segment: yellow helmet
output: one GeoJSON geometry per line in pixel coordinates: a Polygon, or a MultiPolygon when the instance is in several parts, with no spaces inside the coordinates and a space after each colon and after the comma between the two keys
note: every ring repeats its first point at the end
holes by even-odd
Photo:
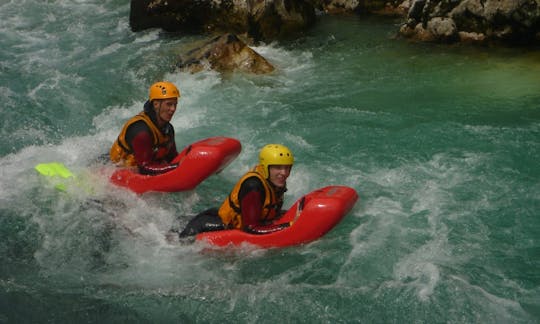
{"type": "Polygon", "coordinates": [[[149,91],[149,101],[157,99],[180,98],[180,92],[174,84],[170,82],[156,82],[150,86],[149,91]]]}
{"type": "Polygon", "coordinates": [[[268,167],[271,165],[294,165],[294,157],[292,153],[286,146],[279,144],[268,144],[261,149],[259,156],[259,162],[262,167],[264,173],[264,177],[268,178],[269,174],[268,167]]]}

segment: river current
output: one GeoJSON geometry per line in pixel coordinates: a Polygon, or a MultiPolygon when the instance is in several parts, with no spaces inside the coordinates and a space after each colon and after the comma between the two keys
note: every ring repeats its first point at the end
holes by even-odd
{"type": "Polygon", "coordinates": [[[0,323],[126,322],[159,323],[539,323],[540,317],[540,52],[529,49],[479,47],[411,43],[396,37],[399,20],[320,16],[317,26],[298,38],[253,47],[277,68],[270,75],[222,74],[209,70],[194,74],[174,70],[176,55],[204,36],[169,34],[156,29],[136,33],[130,32],[128,1],[24,1],[0,1],[0,91],[2,119],[0,143],[0,323]],[[266,142],[286,144],[296,155],[296,162],[289,180],[286,207],[306,192],[331,184],[353,186],[361,197],[351,212],[327,236],[309,244],[289,248],[264,250],[247,246],[236,250],[214,250],[200,244],[169,244],[164,235],[171,226],[183,226],[197,211],[219,205],[240,175],[256,162],[258,151],[266,142]],[[109,148],[126,119],[140,111],[150,84],[164,78],[177,84],[183,94],[173,120],[179,149],[199,139],[220,135],[240,139],[244,150],[223,172],[208,179],[192,192],[136,195],[111,185],[106,179],[112,167],[95,163],[109,148]],[[78,176],[63,191],[33,170],[36,164],[53,161],[62,162],[78,176]]]}

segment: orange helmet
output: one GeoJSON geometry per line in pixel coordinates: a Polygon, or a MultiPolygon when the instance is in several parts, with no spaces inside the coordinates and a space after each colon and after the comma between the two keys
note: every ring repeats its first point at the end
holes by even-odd
{"type": "Polygon", "coordinates": [[[180,92],[174,84],[170,82],[165,82],[157,82],[151,85],[149,89],[149,102],[156,99],[160,99],[179,98],[180,96],[180,92]]]}

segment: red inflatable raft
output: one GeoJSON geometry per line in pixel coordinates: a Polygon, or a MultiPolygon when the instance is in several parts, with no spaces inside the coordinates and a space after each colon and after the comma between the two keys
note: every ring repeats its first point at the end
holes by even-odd
{"type": "Polygon", "coordinates": [[[201,241],[205,241],[212,245],[219,246],[235,246],[246,243],[265,248],[290,246],[309,242],[320,238],[333,228],[353,207],[358,198],[356,191],[350,187],[342,186],[329,186],[314,191],[306,195],[297,201],[276,223],[290,223],[290,226],[280,231],[267,234],[252,234],[239,230],[227,230],[201,233],[196,236],[196,240],[201,241]]]}
{"type": "Polygon", "coordinates": [[[166,173],[152,176],[139,174],[132,169],[120,169],[114,172],[110,178],[111,182],[119,186],[125,187],[139,194],[150,191],[167,192],[172,192],[192,190],[204,180],[213,174],[221,171],[241,152],[241,145],[239,141],[233,138],[221,137],[212,137],[194,143],[186,147],[175,159],[172,163],[179,163],[178,168],[166,173]]]}

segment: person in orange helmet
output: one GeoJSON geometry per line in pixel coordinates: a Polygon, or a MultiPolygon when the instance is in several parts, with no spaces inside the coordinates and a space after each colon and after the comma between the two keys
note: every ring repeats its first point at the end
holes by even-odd
{"type": "Polygon", "coordinates": [[[170,163],[178,154],[175,142],[174,129],[170,122],[177,108],[180,91],[173,83],[163,81],[152,84],[149,89],[149,96],[144,105],[144,110],[127,121],[123,127],[117,139],[113,144],[109,153],[111,161],[120,166],[127,167],[138,167],[140,174],[154,175],[167,172],[176,168],[178,164],[170,163]]]}

